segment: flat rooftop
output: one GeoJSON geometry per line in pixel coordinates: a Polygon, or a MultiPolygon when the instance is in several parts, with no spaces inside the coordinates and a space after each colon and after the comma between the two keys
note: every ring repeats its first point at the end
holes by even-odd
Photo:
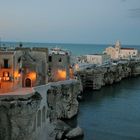
{"type": "Polygon", "coordinates": [[[33,88],[21,88],[14,91],[5,93],[0,93],[0,98],[4,98],[9,97],[7,98],[13,97],[11,98],[16,98],[23,97],[21,98],[28,97],[29,97],[33,95],[35,91],[34,90],[33,88]]]}

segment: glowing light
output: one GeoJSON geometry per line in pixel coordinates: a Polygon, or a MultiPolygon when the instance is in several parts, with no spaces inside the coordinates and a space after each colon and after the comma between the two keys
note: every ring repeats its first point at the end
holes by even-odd
{"type": "Polygon", "coordinates": [[[11,79],[9,77],[5,77],[5,80],[8,81],[11,79]]]}
{"type": "Polygon", "coordinates": [[[4,77],[8,77],[8,72],[4,72],[4,77]]]}
{"type": "Polygon", "coordinates": [[[32,80],[36,80],[36,72],[30,72],[29,74],[29,78],[32,80]]]}
{"type": "Polygon", "coordinates": [[[18,71],[15,71],[14,74],[14,78],[17,78],[21,76],[18,71]]]}
{"type": "Polygon", "coordinates": [[[57,71],[58,75],[57,75],[59,79],[64,80],[62,79],[66,79],[66,71],[64,70],[59,70],[57,71]]]}

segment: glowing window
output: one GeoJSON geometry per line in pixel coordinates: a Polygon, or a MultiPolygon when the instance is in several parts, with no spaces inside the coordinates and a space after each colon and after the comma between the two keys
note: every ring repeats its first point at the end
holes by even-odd
{"type": "Polygon", "coordinates": [[[3,72],[3,80],[5,81],[9,81],[10,80],[9,76],[9,72],[3,72]]]}

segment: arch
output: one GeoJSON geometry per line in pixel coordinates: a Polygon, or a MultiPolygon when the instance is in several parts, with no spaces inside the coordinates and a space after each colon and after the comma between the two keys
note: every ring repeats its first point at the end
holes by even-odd
{"type": "Polygon", "coordinates": [[[44,106],[42,110],[42,122],[45,122],[45,120],[46,116],[45,118],[46,112],[46,107],[44,106]]]}
{"type": "Polygon", "coordinates": [[[26,78],[25,81],[25,87],[31,87],[32,86],[32,82],[30,78],[26,78]]]}
{"type": "Polygon", "coordinates": [[[40,127],[41,125],[41,111],[39,110],[37,114],[37,127],[40,127]]]}

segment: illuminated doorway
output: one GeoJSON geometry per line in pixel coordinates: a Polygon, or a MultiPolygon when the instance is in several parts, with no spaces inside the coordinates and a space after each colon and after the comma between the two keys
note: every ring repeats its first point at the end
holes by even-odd
{"type": "Polygon", "coordinates": [[[30,78],[26,78],[25,83],[25,87],[31,87],[31,79],[30,78]]]}

